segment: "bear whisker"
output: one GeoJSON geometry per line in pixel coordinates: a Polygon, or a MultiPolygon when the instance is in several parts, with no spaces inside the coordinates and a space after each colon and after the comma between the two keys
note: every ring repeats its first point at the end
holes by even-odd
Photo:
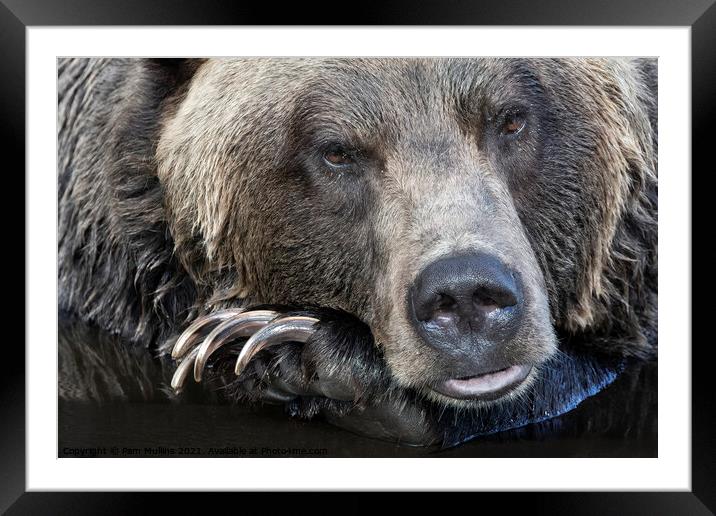
{"type": "Polygon", "coordinates": [[[266,326],[254,334],[246,343],[238,356],[235,368],[235,375],[240,375],[248,363],[257,353],[266,348],[287,341],[295,341],[305,343],[312,336],[315,331],[315,324],[319,322],[317,318],[302,316],[292,316],[283,318],[266,326]]]}
{"type": "Polygon", "coordinates": [[[198,354],[194,363],[194,377],[196,382],[200,382],[202,377],[202,373],[207,361],[213,352],[228,342],[238,337],[248,337],[258,330],[266,326],[270,321],[278,316],[277,312],[266,310],[257,310],[242,313],[233,318],[223,322],[216,327],[212,331],[204,341],[199,348],[198,354]]]}
{"type": "Polygon", "coordinates": [[[207,326],[216,324],[233,317],[241,313],[244,309],[234,308],[220,311],[201,317],[192,323],[182,334],[177,341],[171,353],[172,358],[177,359],[185,355],[188,350],[197,342],[206,336],[206,332],[202,332],[207,326]]]}

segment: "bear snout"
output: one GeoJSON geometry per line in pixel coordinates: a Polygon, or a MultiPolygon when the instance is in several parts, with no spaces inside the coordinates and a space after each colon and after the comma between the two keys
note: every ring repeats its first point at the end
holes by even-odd
{"type": "Polygon", "coordinates": [[[509,268],[496,256],[486,253],[473,253],[439,258],[428,265],[418,274],[408,293],[408,314],[411,323],[423,342],[438,353],[445,362],[450,363],[455,377],[444,380],[451,386],[457,382],[457,388],[445,389],[458,398],[490,398],[499,391],[508,391],[526,378],[532,366],[522,363],[526,358],[511,350],[511,345],[523,324],[525,308],[525,299],[519,274],[509,268]]]}

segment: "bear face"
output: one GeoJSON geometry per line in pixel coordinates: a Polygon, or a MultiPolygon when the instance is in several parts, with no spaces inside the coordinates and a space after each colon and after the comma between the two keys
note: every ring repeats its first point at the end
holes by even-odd
{"type": "Polygon", "coordinates": [[[341,416],[361,410],[382,412],[389,425],[441,418],[454,430],[452,442],[462,440],[494,415],[494,429],[557,414],[614,378],[614,368],[594,358],[655,356],[657,290],[656,61],[648,59],[68,59],[59,61],[59,310],[157,350],[162,361],[173,347],[181,362],[173,378],[184,379],[193,363],[197,380],[208,363],[206,385],[229,397],[306,403],[293,412],[308,416],[323,411],[341,416]],[[283,333],[283,340],[306,341],[304,347],[278,346],[244,370],[233,366],[249,346],[238,326],[283,333]],[[199,361],[197,345],[218,347],[199,361]]]}
{"type": "Polygon", "coordinates": [[[157,147],[158,178],[165,190],[169,222],[181,261],[198,284],[228,269],[236,271],[232,285],[246,303],[270,303],[335,308],[350,313],[368,325],[395,381],[443,402],[470,403],[493,399],[507,387],[526,389],[558,347],[555,329],[577,331],[601,325],[610,314],[607,282],[615,235],[639,187],[653,176],[653,131],[649,122],[648,91],[636,61],[564,59],[559,60],[281,59],[209,60],[198,69],[182,102],[164,121],[157,147]],[[473,380],[488,376],[499,393],[473,380]]]}

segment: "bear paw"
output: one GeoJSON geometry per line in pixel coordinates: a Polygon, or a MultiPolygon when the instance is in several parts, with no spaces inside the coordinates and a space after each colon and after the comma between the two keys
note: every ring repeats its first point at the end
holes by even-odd
{"type": "Polygon", "coordinates": [[[374,344],[368,327],[347,314],[333,310],[306,310],[228,309],[209,314],[192,323],[178,339],[172,350],[172,358],[180,362],[170,383],[174,392],[181,392],[191,374],[196,382],[202,382],[206,370],[209,366],[214,373],[223,376],[223,385],[241,385],[245,396],[271,402],[289,402],[298,397],[305,398],[321,397],[342,402],[365,403],[378,392],[387,390],[389,381],[384,363],[374,344]],[[233,360],[233,380],[227,377],[226,359],[233,360]]]}
{"type": "Polygon", "coordinates": [[[425,411],[410,394],[390,380],[390,375],[368,327],[354,317],[340,311],[324,309],[307,310],[267,309],[262,307],[253,309],[227,309],[204,316],[188,327],[173,346],[172,357],[179,362],[171,383],[175,392],[181,392],[191,374],[196,382],[211,383],[229,399],[278,404],[283,404],[293,417],[311,418],[319,414],[331,423],[362,435],[405,444],[425,446],[437,442],[435,428],[425,411]]]}

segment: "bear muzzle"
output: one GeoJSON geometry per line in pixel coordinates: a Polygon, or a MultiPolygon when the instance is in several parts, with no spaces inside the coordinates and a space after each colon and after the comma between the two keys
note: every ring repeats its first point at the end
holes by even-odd
{"type": "Polygon", "coordinates": [[[519,363],[520,357],[509,351],[510,345],[524,322],[525,302],[519,274],[509,268],[496,256],[486,253],[471,253],[440,258],[426,266],[417,276],[408,293],[408,313],[413,326],[423,342],[439,354],[444,361],[451,364],[450,370],[455,376],[435,382],[432,389],[448,397],[460,399],[495,400],[520,385],[528,376],[533,366],[527,363],[519,363]]]}

